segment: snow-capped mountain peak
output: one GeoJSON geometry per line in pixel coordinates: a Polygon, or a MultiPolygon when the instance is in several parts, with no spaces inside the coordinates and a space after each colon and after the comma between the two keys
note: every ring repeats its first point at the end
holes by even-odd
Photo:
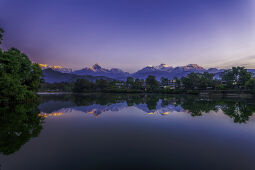
{"type": "Polygon", "coordinates": [[[196,64],[189,64],[183,67],[185,68],[194,69],[203,70],[204,68],[196,64]]]}
{"type": "Polygon", "coordinates": [[[134,78],[145,79],[150,75],[155,76],[157,80],[159,80],[163,77],[170,79],[172,79],[175,77],[181,78],[188,75],[189,74],[194,72],[196,73],[200,73],[207,72],[219,75],[220,73],[224,71],[225,70],[219,70],[215,68],[208,69],[204,69],[204,68],[196,64],[190,64],[183,66],[173,67],[163,63],[157,66],[147,66],[143,68],[132,74],[125,72],[120,69],[116,68],[108,69],[102,67],[98,64],[95,64],[91,67],[86,67],[82,69],[74,71],[64,70],[66,69],[60,66],[53,66],[41,65],[42,68],[52,68],[53,70],[62,72],[66,73],[70,73],[81,76],[85,75],[98,76],[102,76],[114,79],[123,80],[125,80],[130,76],[134,78]]]}
{"type": "Polygon", "coordinates": [[[163,63],[158,66],[161,68],[170,67],[166,64],[163,63]]]}
{"type": "Polygon", "coordinates": [[[126,80],[126,77],[130,74],[126,72],[125,72],[120,69],[112,68],[114,69],[107,69],[102,67],[98,64],[97,63],[95,64],[91,67],[89,68],[87,67],[83,69],[74,71],[73,74],[79,75],[83,75],[100,76],[105,76],[111,78],[117,79],[121,79],[126,80]]]}
{"type": "Polygon", "coordinates": [[[71,73],[72,71],[73,70],[69,68],[65,68],[61,66],[57,65],[52,65],[42,64],[38,64],[42,70],[47,69],[49,69],[50,67],[50,69],[64,73],[71,73]]]}
{"type": "Polygon", "coordinates": [[[161,64],[160,65],[155,67],[157,69],[161,71],[169,71],[173,69],[173,67],[171,66],[167,66],[169,65],[163,63],[161,64]]]}
{"type": "Polygon", "coordinates": [[[101,70],[103,68],[98,64],[97,63],[95,64],[91,67],[91,69],[96,70],[101,70]]]}
{"type": "Polygon", "coordinates": [[[167,66],[169,65],[163,63],[157,66],[148,65],[148,66],[142,69],[142,70],[147,71],[145,70],[150,71],[157,71],[155,70],[160,71],[167,71],[172,69],[174,67],[170,66],[167,66]]]}

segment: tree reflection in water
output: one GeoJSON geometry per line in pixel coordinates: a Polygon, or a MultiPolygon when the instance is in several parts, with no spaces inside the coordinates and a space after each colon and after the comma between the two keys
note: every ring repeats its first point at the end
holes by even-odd
{"type": "Polygon", "coordinates": [[[227,115],[234,120],[235,123],[244,123],[248,121],[250,116],[255,112],[255,106],[252,100],[236,99],[223,99],[221,98],[213,99],[194,97],[195,96],[191,97],[186,97],[182,99],[179,103],[184,109],[189,111],[190,112],[192,116],[202,116],[202,113],[210,113],[208,112],[213,111],[217,112],[220,108],[223,112],[223,113],[227,115]]]}
{"type": "Polygon", "coordinates": [[[237,101],[239,102],[228,102],[221,106],[221,108],[225,114],[232,118],[233,119],[235,123],[244,123],[248,121],[250,116],[255,112],[255,106],[242,101],[237,101]]]}
{"type": "Polygon", "coordinates": [[[220,110],[225,114],[232,118],[234,123],[246,123],[255,111],[255,106],[252,100],[238,99],[206,98],[202,98],[198,96],[165,95],[143,94],[96,94],[86,95],[47,95],[41,96],[41,103],[38,108],[38,104],[23,104],[4,106],[0,106],[0,153],[8,155],[13,153],[19,150],[21,146],[28,142],[31,138],[36,137],[40,134],[44,118],[51,115],[54,116],[60,116],[64,113],[57,112],[63,108],[82,109],[80,110],[86,113],[90,113],[93,109],[93,113],[97,116],[106,111],[118,111],[126,107],[136,107],[148,113],[166,115],[173,111],[190,113],[193,116],[201,116],[212,111],[216,112],[220,110]]]}
{"type": "Polygon", "coordinates": [[[28,142],[31,138],[36,137],[38,136],[42,129],[43,119],[43,118],[38,116],[39,111],[37,108],[38,104],[16,104],[18,105],[14,105],[0,106],[0,153],[4,154],[6,155],[11,154],[19,150],[21,146],[28,142]]]}
{"type": "MultiPolygon", "coordinates": [[[[56,96],[44,96],[41,98],[43,103],[50,100],[57,101],[69,101],[69,106],[66,106],[66,108],[70,107],[89,106],[94,105],[95,109],[99,109],[97,116],[102,113],[108,110],[112,110],[110,106],[115,104],[126,103],[126,105],[119,106],[115,106],[114,109],[117,107],[131,107],[129,106],[137,107],[142,110],[149,113],[158,113],[162,114],[166,112],[177,111],[184,111],[189,113],[193,116],[201,116],[212,111],[216,112],[221,110],[227,115],[232,118],[235,123],[244,123],[248,121],[250,116],[255,112],[255,106],[252,99],[246,99],[212,98],[203,98],[199,96],[189,95],[167,95],[145,94],[95,94],[87,95],[70,95],[64,97],[60,95],[56,96]],[[104,107],[98,107],[100,106],[106,106],[104,107]]],[[[51,112],[53,112],[63,108],[63,106],[54,104],[51,112]]]]}

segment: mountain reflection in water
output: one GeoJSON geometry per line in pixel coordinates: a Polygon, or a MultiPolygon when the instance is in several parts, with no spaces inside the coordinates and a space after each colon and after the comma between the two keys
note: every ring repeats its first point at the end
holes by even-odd
{"type": "Polygon", "coordinates": [[[151,94],[147,95],[143,94],[130,95],[112,94],[87,94],[85,95],[41,95],[41,103],[39,106],[40,112],[41,110],[40,116],[44,117],[51,116],[60,116],[66,112],[73,110],[75,110],[90,114],[92,114],[97,117],[103,113],[109,111],[119,111],[123,109],[131,106],[136,108],[148,114],[167,115],[171,114],[171,112],[184,112],[193,116],[201,116],[212,111],[216,112],[221,111],[226,115],[233,119],[233,122],[238,123],[246,123],[251,115],[255,112],[255,104],[252,99],[214,98],[202,98],[198,96],[186,95],[155,95],[151,94]]]}
{"type": "Polygon", "coordinates": [[[255,169],[255,149],[254,145],[255,139],[255,115],[255,105],[252,99],[214,98],[186,95],[127,94],[112,94],[48,95],[40,95],[40,102],[36,103],[13,105],[0,107],[0,164],[3,170],[14,170],[19,169],[23,170],[68,169],[182,169],[195,170],[199,169],[222,170],[228,169],[235,170],[244,169],[251,170],[255,169]]]}

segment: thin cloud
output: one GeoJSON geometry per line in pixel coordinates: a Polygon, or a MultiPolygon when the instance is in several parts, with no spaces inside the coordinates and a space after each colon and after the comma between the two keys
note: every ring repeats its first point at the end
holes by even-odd
{"type": "Polygon", "coordinates": [[[234,60],[227,60],[223,61],[218,60],[214,62],[212,62],[214,63],[205,67],[208,67],[225,68],[230,68],[236,66],[242,66],[248,68],[255,68],[255,55],[251,55],[251,56],[246,57],[234,60]]]}

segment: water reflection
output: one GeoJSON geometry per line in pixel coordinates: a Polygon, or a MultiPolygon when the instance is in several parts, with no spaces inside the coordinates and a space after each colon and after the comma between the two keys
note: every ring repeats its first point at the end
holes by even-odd
{"type": "Polygon", "coordinates": [[[49,113],[42,113],[44,112],[38,114],[39,117],[44,117],[45,118],[49,116],[59,116],[63,115],[63,112],[55,112],[51,113],[47,114],[49,113]]]}
{"type": "Polygon", "coordinates": [[[40,105],[34,104],[21,104],[13,106],[0,106],[0,153],[7,155],[16,152],[23,145],[32,138],[38,136],[42,129],[43,119],[50,117],[63,116],[66,112],[74,110],[83,112],[87,114],[91,114],[97,117],[103,113],[109,111],[116,112],[114,111],[119,111],[128,107],[134,107],[150,115],[152,114],[165,116],[170,114],[173,112],[183,112],[193,116],[202,116],[212,111],[216,112],[220,111],[231,118],[234,123],[246,123],[255,111],[255,105],[252,100],[242,99],[218,99],[203,98],[196,96],[185,96],[177,95],[173,96],[167,95],[148,95],[143,94],[135,95],[105,94],[92,94],[88,95],[41,95],[40,101],[40,105]]]}
{"type": "Polygon", "coordinates": [[[212,98],[202,98],[198,96],[166,95],[141,94],[137,95],[104,94],[92,94],[88,95],[41,95],[41,104],[39,107],[44,116],[45,117],[54,115],[54,112],[60,112],[59,110],[64,109],[72,109],[84,112],[84,113],[93,114],[94,116],[98,116],[103,113],[109,111],[119,111],[127,107],[135,107],[141,110],[146,113],[150,114],[167,115],[173,112],[185,112],[193,116],[201,116],[212,111],[218,112],[220,110],[229,117],[233,119],[233,122],[238,123],[246,123],[251,115],[255,112],[255,105],[252,99],[234,99],[212,98]]]}
{"type": "Polygon", "coordinates": [[[137,95],[103,94],[88,94],[86,95],[41,95],[39,104],[8,106],[2,106],[0,112],[1,116],[0,123],[0,158],[3,169],[43,169],[115,169],[123,169],[124,166],[128,169],[237,169],[255,169],[254,157],[255,153],[255,135],[254,131],[255,127],[254,120],[255,105],[252,99],[228,99],[210,98],[195,96],[141,94],[137,95]]]}
{"type": "Polygon", "coordinates": [[[11,154],[19,150],[21,146],[25,144],[27,142],[32,138],[37,137],[41,131],[42,130],[43,118],[38,116],[39,111],[37,107],[39,105],[35,104],[21,104],[17,105],[10,105],[0,106],[0,153],[7,155],[11,154]]]}

